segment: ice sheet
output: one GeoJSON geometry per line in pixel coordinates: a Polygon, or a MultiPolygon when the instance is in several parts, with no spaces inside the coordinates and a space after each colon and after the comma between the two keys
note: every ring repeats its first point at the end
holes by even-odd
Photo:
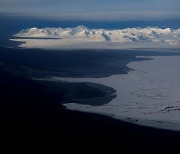
{"type": "Polygon", "coordinates": [[[107,104],[100,106],[94,106],[78,104],[75,103],[65,104],[67,108],[71,110],[75,110],[87,112],[98,113],[106,115],[122,120],[128,121],[133,123],[167,129],[180,130],[180,66],[180,56],[159,56],[155,57],[147,57],[155,60],[132,62],[128,64],[128,67],[132,68],[136,71],[131,71],[127,74],[114,75],[109,77],[103,78],[64,78],[54,77],[46,79],[47,80],[56,81],[61,80],[71,82],[89,82],[101,84],[111,87],[115,89],[117,94],[117,97],[107,104]]]}

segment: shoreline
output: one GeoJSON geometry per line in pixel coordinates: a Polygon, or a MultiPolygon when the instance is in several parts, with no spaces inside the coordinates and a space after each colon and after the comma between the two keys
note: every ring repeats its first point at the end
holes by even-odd
{"type": "MultiPolygon", "coordinates": [[[[69,78],[53,77],[49,80],[57,82],[56,81],[60,80],[70,82],[75,82],[79,83],[84,82],[88,82],[100,84],[112,87],[117,91],[117,97],[107,104],[98,107],[94,107],[87,105],[82,105],[74,103],[66,104],[67,109],[93,113],[97,113],[110,116],[114,118],[133,123],[140,125],[144,125],[152,127],[156,127],[164,129],[180,130],[180,121],[178,121],[179,114],[178,109],[179,111],[178,98],[178,89],[176,91],[176,96],[170,97],[165,94],[171,92],[165,92],[172,89],[168,89],[168,86],[172,86],[167,77],[164,79],[169,85],[164,87],[164,86],[157,87],[156,85],[151,84],[149,91],[146,85],[140,85],[139,89],[134,89],[142,81],[144,82],[143,84],[149,83],[152,80],[146,77],[150,74],[145,75],[149,70],[140,70],[136,67],[135,69],[136,71],[132,71],[127,74],[122,74],[104,78],[69,78]],[[117,85],[112,82],[114,81],[118,81],[122,80],[120,85],[127,88],[129,90],[122,92],[124,88],[118,88],[117,85]],[[130,103],[128,107],[128,101],[132,100],[135,102],[139,100],[141,105],[136,104],[134,105],[130,103]],[[120,99],[125,100],[124,104],[120,103],[118,109],[117,108],[118,103],[120,99]],[[147,93],[140,92],[142,86],[145,86],[143,91],[147,89],[147,93]],[[153,102],[154,105],[149,106],[143,103],[144,102],[149,101],[150,105],[153,102]],[[137,108],[135,113],[134,109],[130,109],[131,113],[130,114],[128,108],[137,108]],[[124,84],[122,83],[134,84],[133,87],[124,84]],[[174,105],[174,109],[166,111],[166,108],[173,108],[174,105]],[[177,99],[177,103],[173,98],[174,97],[177,99]],[[132,87],[131,91],[128,87],[132,87]],[[126,93],[128,93],[126,97],[124,95],[126,93]],[[132,94],[133,93],[137,93],[136,95],[132,94]],[[133,74],[135,72],[135,77],[133,74]],[[138,94],[141,93],[141,96],[138,94]],[[134,92],[130,92],[133,90],[134,92]]],[[[144,66],[145,64],[139,64],[142,63],[148,63],[151,65],[146,65],[150,68],[153,68],[150,63],[161,62],[157,65],[164,65],[162,61],[169,61],[169,59],[173,59],[172,66],[169,62],[169,67],[173,67],[175,63],[179,61],[178,57],[165,57],[162,56],[158,57],[152,57],[156,60],[152,62],[143,61],[133,62],[127,65],[132,69],[135,63],[141,68],[141,65],[144,66]]],[[[162,73],[165,77],[169,71],[173,70],[167,68],[167,72],[164,72],[166,75],[162,73]]],[[[154,70],[151,70],[154,76],[153,79],[158,73],[154,74],[154,70]]],[[[155,80],[155,84],[159,85],[158,81],[155,80]]],[[[175,74],[178,71],[174,71],[175,74]]],[[[161,77],[163,81],[163,77],[161,77]]],[[[173,88],[179,88],[175,87],[173,88]]],[[[174,80],[177,81],[179,80],[174,80]]]]}
{"type": "MultiPolygon", "coordinates": [[[[160,129],[147,127],[125,122],[106,116],[98,114],[75,111],[65,109],[60,103],[64,93],[56,93],[56,91],[49,91],[49,86],[45,87],[37,81],[29,80],[35,74],[31,73],[37,68],[49,69],[53,66],[59,66],[60,60],[55,58],[58,56],[71,60],[71,57],[76,58],[75,62],[80,60],[78,59],[81,55],[83,62],[76,66],[77,70],[83,64],[89,73],[90,68],[95,66],[88,62],[97,62],[101,59],[100,63],[95,64],[105,68],[102,72],[96,72],[101,73],[108,70],[105,64],[113,62],[122,56],[117,57],[117,52],[115,53],[108,52],[99,54],[95,52],[88,54],[88,59],[80,52],[75,53],[73,51],[66,55],[62,52],[47,52],[36,50],[35,51],[29,50],[25,52],[27,50],[19,50],[10,49],[0,51],[0,61],[4,61],[0,63],[3,68],[1,71],[6,71],[7,74],[0,72],[0,84],[1,82],[0,90],[2,95],[0,98],[1,111],[0,116],[2,132],[2,139],[6,140],[13,139],[17,142],[17,138],[27,142],[31,139],[35,142],[44,142],[49,143],[58,140],[61,144],[58,145],[72,145],[77,144],[81,145],[86,144],[86,146],[95,145],[98,147],[101,145],[109,147],[120,148],[132,147],[136,149],[151,148],[174,148],[175,144],[178,147],[180,140],[180,132],[160,129]],[[32,68],[32,60],[35,67],[32,68]],[[13,59],[18,57],[19,61],[13,59]],[[43,63],[46,59],[47,56],[48,61],[43,63]],[[10,53],[12,55],[8,57],[10,53]]],[[[127,52],[124,56],[130,61],[134,61],[134,55],[151,54],[147,53],[127,52]],[[132,57],[127,55],[133,53],[132,57]]],[[[114,66],[108,69],[114,68],[114,70],[108,73],[112,75],[121,72],[124,67],[124,62],[122,67],[118,68],[114,66]]],[[[82,71],[77,77],[86,75],[82,71]]],[[[40,70],[38,77],[44,77],[40,70]]],[[[166,55],[175,55],[172,53],[166,53],[166,55]]],[[[67,64],[71,67],[68,71],[73,70],[68,62],[67,64]]],[[[53,72],[49,72],[50,75],[53,72]]]]}
{"type": "MultiPolygon", "coordinates": [[[[160,94],[154,96],[154,94],[146,88],[150,85],[150,90],[153,88],[157,89],[155,84],[159,85],[156,81],[150,84],[151,80],[149,80],[148,74],[147,70],[150,68],[152,72],[152,68],[156,68],[156,66],[151,66],[151,63],[155,63],[153,59],[160,57],[164,57],[164,60],[175,57],[178,58],[179,53],[175,52],[153,52],[131,51],[123,51],[119,52],[113,50],[112,52],[108,51],[100,52],[92,50],[82,51],[68,51],[70,52],[63,51],[59,51],[51,52],[53,51],[44,52],[43,50],[17,49],[7,49],[0,52],[2,59],[8,60],[1,64],[3,64],[4,69],[10,73],[25,77],[26,78],[44,78],[47,76],[53,76],[57,75],[62,77],[57,79],[63,79],[62,76],[64,75],[64,80],[74,82],[89,82],[98,84],[105,85],[114,89],[118,89],[119,93],[115,100],[117,99],[127,101],[131,103],[126,104],[125,101],[122,107],[116,107],[116,111],[113,112],[114,106],[119,106],[114,100],[114,104],[109,104],[105,105],[105,108],[101,107],[97,108],[93,108],[94,111],[100,111],[107,114],[108,113],[115,115],[119,112],[126,117],[131,119],[135,119],[139,116],[134,116],[135,110],[140,111],[140,107],[145,108],[144,117],[147,117],[148,113],[153,112],[148,109],[153,109],[152,107],[144,106],[143,102],[148,101],[145,99],[161,99],[162,95],[160,91],[155,91],[160,94]],[[9,61],[13,61],[10,63],[14,63],[13,57],[17,57],[18,54],[20,63],[16,60],[14,65],[5,64],[9,61]],[[129,65],[134,64],[139,64],[140,70],[137,69],[129,65]],[[142,98],[140,106],[136,102],[136,97],[142,98]],[[140,88],[137,92],[129,92],[136,87],[140,88]],[[146,86],[144,87],[139,87],[141,80],[146,86]],[[145,91],[152,93],[152,96],[148,94],[144,94],[145,91]],[[34,61],[32,65],[31,59],[37,59],[38,61],[34,61]],[[10,53],[12,54],[10,59],[7,58],[10,53]],[[146,68],[141,68],[141,66],[148,66],[146,71],[146,68]],[[38,60],[42,59],[42,63],[38,60]],[[70,78],[71,75],[75,78],[70,78]],[[128,101],[129,97],[132,100],[128,101]],[[38,56],[40,59],[35,58],[38,56]],[[138,74],[136,74],[137,70],[138,70],[138,74]],[[42,68],[39,70],[37,69],[42,68]]],[[[169,107],[169,105],[163,108],[159,108],[159,111],[163,110],[169,107]]],[[[154,120],[159,124],[159,118],[154,120]]],[[[177,59],[174,59],[173,62],[178,61],[177,59]]],[[[157,66],[165,67],[161,64],[157,66]]],[[[155,104],[154,107],[160,106],[155,104]]],[[[88,107],[88,111],[92,107],[88,107]]],[[[74,102],[73,99],[69,102],[74,102]]],[[[164,70],[161,67],[160,70],[164,70]]],[[[70,106],[73,104],[67,104],[70,106]]]]}

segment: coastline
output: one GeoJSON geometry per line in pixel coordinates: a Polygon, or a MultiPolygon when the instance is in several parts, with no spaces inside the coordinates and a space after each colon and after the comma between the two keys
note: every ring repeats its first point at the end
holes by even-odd
{"type": "MultiPolygon", "coordinates": [[[[50,61],[53,57],[57,57],[57,55],[69,57],[73,52],[72,57],[75,55],[74,51],[66,55],[64,52],[54,52],[55,56],[52,56],[50,52],[26,50],[18,50],[10,49],[3,51],[2,49],[0,58],[3,63],[1,63],[7,72],[8,73],[16,75],[11,77],[1,76],[1,85],[0,89],[3,97],[1,97],[1,109],[2,138],[3,140],[13,139],[17,142],[17,138],[21,139],[28,142],[31,138],[35,142],[44,142],[48,143],[57,140],[62,143],[59,145],[73,145],[78,144],[82,145],[84,144],[100,146],[100,145],[110,147],[118,148],[127,150],[125,146],[133,147],[139,149],[152,148],[175,148],[174,146],[178,145],[180,140],[180,133],[176,131],[172,131],[141,126],[126,122],[102,115],[90,113],[86,113],[75,111],[65,109],[59,102],[63,96],[54,92],[49,93],[43,91],[49,89],[39,84],[39,81],[30,80],[34,75],[40,66],[44,69],[49,69],[53,66],[60,66],[56,60],[54,65],[54,61],[50,61]],[[39,57],[42,59],[42,63],[37,63],[36,59],[33,57],[39,57]],[[47,56],[49,60],[45,66],[43,62],[47,56]],[[33,58],[33,62],[37,66],[32,69],[31,62],[33,58]],[[13,59],[19,55],[19,61],[13,59]],[[6,88],[3,88],[3,83],[6,88]],[[10,57],[7,56],[12,53],[10,57]]],[[[99,54],[95,52],[91,54],[88,54],[89,60],[80,52],[77,52],[77,57],[82,54],[81,59],[85,59],[83,64],[87,70],[94,66],[90,62],[94,59],[93,63],[102,60],[100,64],[94,63],[104,68],[101,70],[108,71],[105,64],[116,61],[117,55],[108,51],[108,53],[103,53],[99,54]],[[112,61],[107,61],[106,57],[110,58],[112,61]]],[[[127,74],[126,72],[131,69],[123,65],[130,62],[128,60],[124,63],[122,63],[122,67],[108,67],[108,69],[114,68],[114,70],[99,77],[112,75],[121,72],[127,74]],[[122,71],[123,67],[126,71],[122,71]]],[[[134,57],[137,53],[133,51],[133,56],[130,56],[130,61],[135,60],[134,57]]],[[[48,75],[52,73],[51,70],[49,74],[39,74],[38,77],[50,76],[48,75]]],[[[89,75],[83,73],[76,75],[76,79],[82,76],[89,75]]],[[[153,53],[138,53],[140,56],[153,53]]],[[[173,53],[165,53],[168,55],[173,55],[173,53]]],[[[66,73],[65,77],[72,74],[66,73]]],[[[75,67],[78,68],[82,63],[81,63],[75,67]]],[[[127,53],[125,51],[119,54],[127,53]]],[[[66,70],[70,71],[73,69],[68,69],[66,70]]],[[[4,73],[0,73],[0,75],[4,75],[4,73]]],[[[98,73],[103,73],[98,70],[98,73]]],[[[58,75],[62,74],[61,71],[58,75]]]]}
{"type": "Polygon", "coordinates": [[[107,104],[100,106],[93,106],[77,104],[74,102],[69,104],[65,104],[66,108],[72,110],[76,110],[86,112],[97,113],[110,116],[111,117],[140,125],[144,125],[164,129],[180,130],[180,121],[178,121],[179,113],[179,103],[178,87],[179,83],[178,76],[178,67],[179,57],[174,56],[168,57],[159,56],[155,57],[146,57],[155,59],[151,61],[132,62],[128,64],[128,67],[135,69],[135,71],[131,71],[127,74],[114,75],[110,77],[102,78],[69,78],[53,77],[46,80],[53,81],[61,81],[81,83],[82,82],[88,82],[105,85],[111,87],[115,89],[117,93],[117,97],[107,104]],[[161,71],[167,61],[169,62],[166,66],[166,70],[161,71]],[[157,81],[157,75],[161,81],[157,81]],[[176,79],[172,79],[174,78],[176,73],[176,79]],[[171,81],[169,79],[171,75],[171,81]],[[175,80],[175,83],[171,82],[175,80]]]}

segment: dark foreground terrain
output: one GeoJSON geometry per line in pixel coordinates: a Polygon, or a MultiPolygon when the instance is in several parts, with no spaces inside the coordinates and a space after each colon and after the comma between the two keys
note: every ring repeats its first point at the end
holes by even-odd
{"type": "MultiPolygon", "coordinates": [[[[70,150],[74,146],[78,149],[85,147],[87,151],[91,149],[98,148],[104,150],[109,149],[122,151],[122,150],[138,152],[142,150],[146,153],[148,153],[150,149],[165,151],[168,149],[172,151],[179,148],[178,146],[180,142],[180,132],[169,131],[139,126],[96,114],[92,114],[66,110],[61,104],[65,102],[67,103],[78,99],[77,103],[85,103],[93,105],[101,105],[108,102],[109,100],[114,98],[107,97],[110,88],[110,94],[115,91],[109,87],[105,87],[98,89],[96,84],[93,86],[88,83],[77,84],[79,83],[53,83],[34,80],[30,79],[33,77],[47,77],[51,75],[63,76],[68,77],[73,75],[71,70],[74,70],[74,76],[80,77],[89,76],[94,76],[98,77],[116,74],[117,73],[126,73],[131,69],[126,67],[127,63],[133,60],[138,60],[134,57],[137,55],[143,55],[142,52],[125,53],[125,52],[118,56],[114,54],[94,52],[90,53],[91,57],[80,52],[75,54],[55,52],[55,56],[47,51],[41,51],[33,54],[29,51],[22,50],[19,51],[11,49],[1,49],[0,56],[1,63],[0,72],[0,125],[1,129],[0,134],[2,143],[8,145],[9,148],[13,145],[19,145],[21,148],[28,145],[31,150],[35,145],[39,146],[43,143],[43,148],[52,145],[58,149],[61,150],[67,146],[70,150]],[[102,104],[95,104],[96,97],[102,97],[102,104]],[[94,101],[90,102],[85,100],[90,98],[94,98],[94,101]],[[95,69],[100,67],[102,68],[100,72],[95,69]],[[62,62],[65,57],[67,58],[64,61],[67,65],[62,62]],[[58,59],[57,55],[60,55],[58,59]]],[[[168,55],[178,55],[178,53],[165,53],[168,55]]],[[[158,53],[150,53],[154,56],[158,53]]]]}
{"type": "Polygon", "coordinates": [[[177,149],[180,142],[180,133],[178,132],[168,131],[149,128],[127,123],[104,116],[99,115],[66,110],[59,103],[63,97],[60,92],[57,97],[56,93],[48,93],[44,88],[43,90],[44,85],[27,79],[13,77],[13,84],[11,81],[7,83],[0,79],[0,85],[1,83],[0,91],[1,93],[0,102],[1,141],[10,145],[21,144],[30,145],[32,149],[34,144],[46,144],[56,146],[54,147],[60,148],[76,146],[81,149],[82,146],[93,148],[98,147],[98,148],[107,149],[132,150],[132,149],[137,150],[156,149],[160,150],[171,149],[177,149]]]}

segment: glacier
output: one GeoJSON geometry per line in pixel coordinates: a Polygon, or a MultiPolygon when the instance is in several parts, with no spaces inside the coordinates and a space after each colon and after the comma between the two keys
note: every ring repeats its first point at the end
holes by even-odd
{"type": "Polygon", "coordinates": [[[155,27],[137,28],[115,29],[114,30],[100,29],[90,29],[84,26],[79,26],[71,28],[60,28],[62,27],[56,28],[35,28],[37,27],[22,30],[18,33],[14,35],[15,37],[14,41],[24,41],[26,45],[21,47],[47,47],[47,44],[50,43],[50,46],[53,44],[53,47],[68,48],[68,47],[77,48],[84,46],[84,48],[89,48],[93,47],[98,48],[124,48],[128,47],[132,48],[133,47],[137,48],[142,47],[146,47],[169,48],[167,47],[174,48],[180,48],[180,29],[162,28],[155,27]],[[52,41],[55,37],[57,40],[52,41]],[[49,40],[44,40],[47,39],[49,40]]]}
{"type": "Polygon", "coordinates": [[[79,27],[71,28],[44,28],[40,29],[36,28],[31,28],[20,31],[19,33],[14,35],[14,36],[19,37],[27,37],[48,38],[54,38],[71,39],[75,39],[97,41],[102,41],[123,42],[133,42],[144,41],[142,42],[151,41],[155,41],[153,42],[160,41],[167,41],[170,39],[176,40],[180,35],[180,29],[175,30],[171,30],[170,28],[163,29],[159,28],[154,28],[150,27],[144,28],[131,28],[115,30],[95,29],[88,29],[87,27],[83,26],[77,26],[79,27]]]}

